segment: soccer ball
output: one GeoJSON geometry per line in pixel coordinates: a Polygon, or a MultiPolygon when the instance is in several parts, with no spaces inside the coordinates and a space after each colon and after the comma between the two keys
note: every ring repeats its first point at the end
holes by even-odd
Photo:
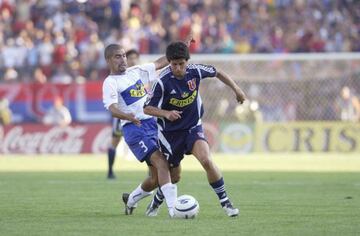
{"type": "Polygon", "coordinates": [[[176,218],[191,219],[195,218],[199,211],[199,204],[195,198],[189,195],[183,195],[178,197],[175,206],[175,216],[176,218]]]}

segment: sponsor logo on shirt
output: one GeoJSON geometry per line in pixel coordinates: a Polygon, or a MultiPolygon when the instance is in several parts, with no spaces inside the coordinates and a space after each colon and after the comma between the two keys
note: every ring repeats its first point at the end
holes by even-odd
{"type": "MultiPolygon", "coordinates": [[[[180,99],[172,98],[170,99],[169,103],[177,107],[184,107],[193,103],[197,95],[197,91],[195,90],[190,96],[184,99],[180,99]]],[[[182,96],[184,94],[183,92],[182,96]]]]}
{"type": "Polygon", "coordinates": [[[130,92],[130,96],[133,97],[142,97],[146,95],[146,91],[144,86],[141,82],[141,84],[137,84],[136,83],[135,88],[131,89],[130,92]]]}
{"type": "Polygon", "coordinates": [[[145,96],[146,96],[146,91],[144,86],[140,79],[137,82],[126,89],[120,93],[126,105],[130,105],[137,101],[145,96]]]}

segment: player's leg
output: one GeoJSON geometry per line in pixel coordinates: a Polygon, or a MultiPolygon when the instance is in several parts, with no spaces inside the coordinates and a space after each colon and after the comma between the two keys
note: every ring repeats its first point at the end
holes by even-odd
{"type": "MultiPolygon", "coordinates": [[[[162,153],[167,157],[167,161],[170,169],[170,173],[172,184],[176,184],[180,179],[181,168],[180,163],[184,156],[184,148],[187,132],[159,132],[159,141],[162,153]]],[[[163,201],[164,197],[164,194],[161,188],[158,189],[151,202],[148,206],[146,213],[146,215],[151,216],[156,216],[159,207],[163,201]]]]}
{"type": "MultiPolygon", "coordinates": [[[[173,210],[176,200],[177,194],[177,190],[176,185],[171,184],[171,180],[167,161],[159,150],[157,134],[156,123],[152,118],[148,120],[143,120],[141,127],[136,126],[132,124],[126,125],[123,130],[125,139],[129,146],[129,147],[134,154],[137,159],[142,162],[145,161],[150,162],[152,166],[156,169],[157,179],[163,193],[165,197],[166,202],[168,206],[170,216],[173,216],[173,210]]],[[[134,207],[136,203],[146,195],[152,194],[146,189],[141,189],[145,185],[141,185],[137,188],[141,194],[137,193],[131,193],[126,204],[126,209],[134,207]]],[[[151,174],[150,176],[156,176],[151,174]]]]}
{"type": "Polygon", "coordinates": [[[108,171],[107,178],[109,179],[113,179],[116,177],[113,171],[113,167],[116,156],[116,149],[122,136],[121,121],[120,119],[115,118],[113,119],[112,134],[112,138],[111,145],[108,149],[108,171]]]}
{"type": "Polygon", "coordinates": [[[216,165],[212,160],[210,156],[210,152],[209,147],[207,142],[201,139],[197,139],[199,140],[196,140],[194,144],[193,143],[192,153],[197,159],[200,163],[206,172],[209,183],[212,183],[217,181],[222,178],[221,172],[220,171],[216,165]]]}
{"type": "Polygon", "coordinates": [[[120,140],[120,137],[114,136],[113,135],[111,145],[108,149],[108,170],[107,177],[108,179],[112,179],[116,178],[115,173],[114,175],[113,167],[116,155],[116,149],[118,144],[120,140]]]}
{"type": "MultiPolygon", "coordinates": [[[[201,137],[194,142],[192,147],[192,151],[191,151],[200,163],[206,172],[209,184],[217,195],[219,199],[221,205],[227,215],[232,217],[239,215],[239,210],[233,207],[225,189],[225,185],[224,180],[220,171],[216,165],[211,158],[209,146],[207,142],[201,137]]],[[[195,132],[197,136],[199,132],[195,132]]],[[[188,139],[191,140],[191,138],[188,139]]]]}
{"type": "Polygon", "coordinates": [[[157,172],[156,168],[150,165],[149,166],[149,174],[141,184],[129,194],[125,192],[122,196],[122,198],[127,207],[125,209],[125,214],[130,215],[128,214],[132,214],[133,210],[137,207],[137,202],[138,202],[142,199],[152,194],[152,192],[158,185],[158,181],[157,172]]]}
{"type": "MultiPolygon", "coordinates": [[[[156,216],[157,216],[159,208],[163,202],[165,197],[161,190],[161,188],[158,188],[155,195],[154,195],[152,200],[148,206],[146,211],[146,215],[151,217],[156,216]]],[[[181,168],[180,164],[179,166],[171,168],[170,169],[171,180],[174,185],[180,181],[181,168]]]]}
{"type": "Polygon", "coordinates": [[[140,127],[133,124],[128,124],[123,127],[123,133],[125,141],[136,158],[141,162],[146,162],[150,167],[149,174],[143,182],[133,190],[130,194],[126,193],[123,194],[122,198],[125,205],[125,214],[130,215],[136,207],[138,202],[145,197],[152,194],[152,190],[156,188],[157,184],[157,171],[154,166],[151,166],[149,158],[152,154],[158,150],[157,135],[156,124],[156,123],[153,119],[152,124],[148,124],[150,122],[145,120],[140,127]],[[150,185],[154,185],[153,187],[150,185]]]}
{"type": "Polygon", "coordinates": [[[154,152],[150,158],[151,163],[157,170],[159,187],[161,190],[165,199],[170,217],[174,217],[174,209],[176,201],[177,195],[177,187],[176,185],[171,183],[171,179],[168,164],[166,160],[163,156],[161,152],[159,150],[155,152],[154,152]]]}
{"type": "Polygon", "coordinates": [[[142,184],[142,188],[147,191],[153,191],[154,189],[158,187],[158,181],[157,170],[154,166],[150,165],[148,165],[148,175],[147,177],[142,184]]]}

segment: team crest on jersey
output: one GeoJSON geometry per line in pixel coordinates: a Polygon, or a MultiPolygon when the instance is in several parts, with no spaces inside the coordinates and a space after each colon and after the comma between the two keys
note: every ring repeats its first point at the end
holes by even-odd
{"type": "Polygon", "coordinates": [[[143,84],[140,82],[141,83],[136,83],[134,87],[136,87],[131,89],[130,88],[130,93],[131,97],[142,97],[146,95],[146,91],[143,84]]]}
{"type": "Polygon", "coordinates": [[[188,86],[190,91],[194,91],[196,88],[196,79],[194,78],[188,81],[187,82],[188,86]]]}
{"type": "Polygon", "coordinates": [[[203,132],[199,132],[197,133],[200,138],[205,138],[204,133],[203,132]]]}
{"type": "Polygon", "coordinates": [[[142,80],[138,80],[137,82],[120,93],[126,105],[130,105],[135,102],[137,101],[146,95],[146,91],[144,85],[141,81],[142,80]]]}
{"type": "Polygon", "coordinates": [[[183,92],[181,95],[182,98],[185,98],[189,96],[189,93],[187,92],[183,92]]]}

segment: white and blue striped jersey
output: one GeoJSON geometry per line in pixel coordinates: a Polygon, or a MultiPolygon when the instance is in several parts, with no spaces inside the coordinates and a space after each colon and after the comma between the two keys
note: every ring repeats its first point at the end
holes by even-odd
{"type": "MultiPolygon", "coordinates": [[[[147,99],[147,93],[145,87],[148,84],[157,79],[157,76],[154,63],[150,63],[142,65],[136,66],[128,68],[123,74],[119,75],[110,75],[104,80],[103,85],[103,101],[105,109],[109,109],[110,105],[117,103],[120,110],[125,113],[133,113],[137,119],[142,120],[151,118],[151,116],[144,114],[143,109],[144,104],[147,99]]],[[[121,120],[121,125],[123,126],[131,121],[121,120]]]]}
{"type": "Polygon", "coordinates": [[[145,104],[167,110],[175,110],[182,111],[181,118],[172,122],[164,118],[158,118],[158,125],[160,130],[165,131],[171,131],[186,130],[201,124],[201,118],[203,114],[203,107],[201,98],[199,92],[200,81],[205,78],[210,77],[216,77],[216,70],[213,66],[197,64],[187,64],[186,73],[184,77],[178,80],[173,74],[169,66],[161,72],[159,81],[153,86],[152,96],[149,101],[145,104]]]}

